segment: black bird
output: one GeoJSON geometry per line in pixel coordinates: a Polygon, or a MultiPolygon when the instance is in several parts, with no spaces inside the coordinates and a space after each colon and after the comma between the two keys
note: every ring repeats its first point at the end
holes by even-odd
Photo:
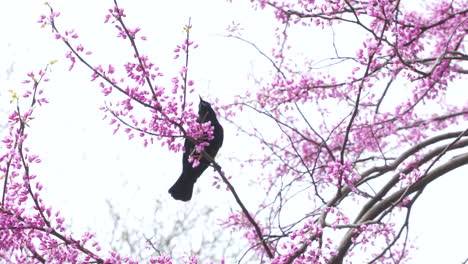
{"type": "MultiPolygon", "coordinates": [[[[185,138],[184,148],[185,148],[182,159],[183,167],[182,173],[176,182],[169,190],[169,192],[174,199],[184,201],[189,201],[192,196],[194,185],[197,180],[201,175],[209,166],[210,162],[195,151],[195,144],[191,141],[185,138]],[[193,156],[199,159],[200,163],[197,167],[193,168],[192,163],[189,162],[189,156],[193,156]]],[[[214,159],[223,142],[223,129],[217,118],[215,113],[210,104],[200,98],[197,122],[200,123],[205,123],[210,121],[214,129],[213,132],[213,139],[208,141],[209,145],[205,147],[204,151],[212,158],[214,159]]]]}

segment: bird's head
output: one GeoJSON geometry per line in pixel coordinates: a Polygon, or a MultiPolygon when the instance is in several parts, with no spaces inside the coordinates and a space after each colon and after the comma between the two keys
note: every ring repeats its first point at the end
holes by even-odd
{"type": "Polygon", "coordinates": [[[214,111],[211,106],[211,104],[203,100],[200,95],[200,98],[199,109],[198,114],[199,116],[197,120],[199,123],[203,123],[212,119],[213,119],[213,116],[216,120],[216,115],[214,111]]]}

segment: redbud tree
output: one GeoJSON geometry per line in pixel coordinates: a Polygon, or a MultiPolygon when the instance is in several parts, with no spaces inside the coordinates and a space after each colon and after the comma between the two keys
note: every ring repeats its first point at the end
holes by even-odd
{"type": "MultiPolygon", "coordinates": [[[[40,17],[38,24],[51,30],[55,38],[64,44],[65,56],[70,62],[70,71],[79,62],[90,70],[92,84],[100,88],[104,96],[110,98],[100,110],[117,133],[126,133],[129,139],[140,138],[143,145],[154,147],[158,144],[174,152],[181,152],[183,139],[194,141],[202,155],[212,161],[219,180],[215,185],[226,187],[238,206],[237,211],[225,211],[229,216],[221,222],[222,226],[243,234],[242,239],[250,246],[244,250],[263,263],[405,263],[410,259],[413,248],[408,225],[412,210],[428,185],[468,163],[467,105],[450,105],[445,102],[447,93],[464,93],[458,83],[466,81],[468,55],[464,46],[468,23],[466,1],[440,1],[427,3],[424,9],[411,11],[408,1],[388,0],[354,1],[252,1],[254,9],[273,13],[278,25],[272,51],[265,51],[243,37],[236,27],[229,29],[228,36],[246,42],[270,63],[271,71],[245,93],[229,99],[223,98],[224,104],[213,102],[223,123],[237,132],[257,140],[259,148],[252,153],[219,162],[202,151],[212,130],[211,123],[199,124],[193,106],[188,99],[198,87],[190,78],[189,55],[197,48],[190,35],[192,24],[185,25],[185,39],[174,47],[174,60],[180,69],[176,76],[166,76],[138,44],[149,40],[141,28],[131,24],[131,19],[116,1],[105,16],[105,21],[117,34],[117,38],[127,41],[133,55],[123,66],[105,62],[91,64],[92,48],[80,41],[78,31],[60,28],[60,12],[49,6],[50,12],[40,17]],[[227,169],[233,163],[239,167],[248,165],[261,171],[254,180],[261,196],[259,204],[246,206],[245,199],[238,194],[227,169]],[[301,37],[332,29],[332,39],[316,38],[298,55],[301,37]],[[243,120],[246,113],[258,116],[260,122],[247,126],[243,120]],[[324,57],[314,44],[320,42],[333,50],[324,57]],[[346,41],[339,41],[339,34],[346,34],[346,41]]],[[[41,158],[28,148],[28,129],[41,105],[48,103],[45,86],[47,69],[28,73],[23,92],[12,92],[12,109],[8,119],[8,135],[3,139],[4,147],[0,159],[3,187],[0,215],[0,256],[8,263],[135,263],[142,261],[153,263],[172,263],[175,257],[156,251],[150,260],[139,260],[113,252],[104,252],[92,233],[72,236],[58,210],[42,199],[40,177],[34,173],[34,164],[41,162],[41,158]]],[[[185,257],[186,263],[198,263],[197,255],[185,257]]]]}

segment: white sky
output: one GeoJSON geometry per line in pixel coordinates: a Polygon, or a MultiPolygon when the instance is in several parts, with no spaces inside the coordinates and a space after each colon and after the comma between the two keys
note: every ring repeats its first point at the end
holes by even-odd
{"type": "MultiPolygon", "coordinates": [[[[67,72],[68,63],[64,58],[65,46],[53,38],[48,29],[41,29],[36,22],[40,14],[48,14],[48,9],[39,1],[4,1],[1,8],[0,21],[2,32],[0,39],[0,114],[3,119],[5,108],[10,107],[7,90],[19,87],[27,72],[40,69],[51,60],[59,60],[59,64],[52,66],[51,82],[42,85],[51,104],[37,110],[30,134],[30,148],[40,155],[43,163],[35,168],[46,188],[43,192],[51,205],[61,210],[76,231],[91,228],[97,235],[110,233],[108,208],[104,200],[109,199],[123,212],[127,212],[129,223],[134,219],[151,220],[154,202],[158,198],[166,199],[168,207],[174,210],[184,210],[184,205],[171,199],[166,191],[180,174],[180,153],[174,154],[156,144],[145,149],[138,140],[128,141],[124,135],[112,136],[112,127],[101,120],[103,116],[98,110],[104,99],[95,83],[89,83],[89,72],[77,63],[75,72],[67,72]]],[[[240,93],[247,87],[253,87],[254,81],[248,77],[251,73],[264,77],[270,66],[257,52],[241,42],[219,36],[233,20],[240,22],[245,30],[244,37],[255,43],[268,53],[274,43],[273,31],[275,27],[268,12],[257,13],[248,8],[250,1],[235,0],[233,4],[218,0],[186,1],[121,1],[120,5],[126,9],[128,26],[140,26],[148,41],[141,46],[142,51],[152,56],[167,77],[175,75],[179,66],[172,59],[174,46],[182,41],[185,35],[181,29],[191,16],[193,27],[191,38],[199,44],[199,48],[192,54],[189,77],[194,79],[197,90],[194,96],[220,97],[230,103],[232,95],[240,93]]],[[[420,250],[414,254],[414,263],[461,263],[467,256],[468,234],[466,208],[467,195],[461,180],[464,175],[459,170],[429,187],[414,209],[411,231],[420,250]]],[[[102,24],[107,9],[112,6],[112,1],[60,1],[50,2],[56,10],[61,12],[57,27],[76,29],[85,48],[89,48],[95,53],[95,57],[114,62],[123,62],[128,54],[128,41],[116,41],[113,37],[116,32],[109,24],[102,24]]],[[[237,210],[232,197],[225,192],[211,187],[213,173],[205,173],[196,186],[204,190],[193,199],[202,207],[205,203],[229,204],[237,210]]],[[[221,165],[224,157],[243,152],[248,146],[225,127],[227,136],[220,155],[221,165]]],[[[249,189],[245,187],[249,175],[243,172],[244,179],[240,176],[234,178],[234,185],[239,187],[240,194],[249,208],[249,189]]],[[[227,216],[228,210],[221,210],[218,215],[227,216]]],[[[237,170],[226,165],[234,176],[237,170]]]]}

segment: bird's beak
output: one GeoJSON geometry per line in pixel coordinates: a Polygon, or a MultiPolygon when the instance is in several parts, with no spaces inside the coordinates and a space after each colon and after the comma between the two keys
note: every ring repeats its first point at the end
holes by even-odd
{"type": "Polygon", "coordinates": [[[199,95],[200,101],[203,101],[202,97],[199,95]]]}

